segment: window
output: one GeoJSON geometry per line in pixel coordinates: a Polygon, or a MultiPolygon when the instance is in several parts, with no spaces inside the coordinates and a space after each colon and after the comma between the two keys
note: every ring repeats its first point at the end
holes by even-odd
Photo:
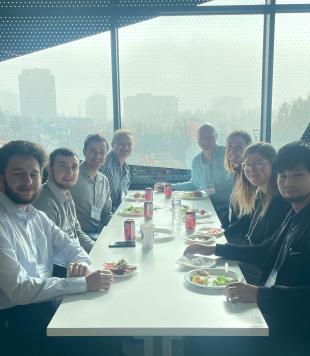
{"type": "Polygon", "coordinates": [[[113,131],[110,46],[110,32],[105,33],[44,50],[0,63],[0,140],[2,144],[7,141],[17,139],[26,139],[43,144],[48,151],[61,146],[68,146],[73,149],[82,157],[83,141],[88,134],[100,131],[111,135],[113,131]]]}
{"type": "Polygon", "coordinates": [[[217,130],[219,143],[224,145],[227,135],[234,129],[246,129],[254,138],[259,139],[260,118],[263,18],[260,14],[245,16],[208,16],[164,17],[157,18],[120,29],[119,35],[120,55],[120,71],[122,110],[122,126],[132,130],[136,138],[136,145],[130,162],[136,164],[184,168],[189,168],[192,158],[199,150],[196,140],[197,127],[204,122],[212,122],[217,130]]]}
{"type": "Polygon", "coordinates": [[[309,122],[310,104],[310,87],[309,83],[310,73],[309,61],[310,53],[310,46],[309,42],[310,30],[310,14],[277,14],[276,19],[275,47],[273,97],[272,143],[277,147],[294,140],[300,139],[309,122]]]}

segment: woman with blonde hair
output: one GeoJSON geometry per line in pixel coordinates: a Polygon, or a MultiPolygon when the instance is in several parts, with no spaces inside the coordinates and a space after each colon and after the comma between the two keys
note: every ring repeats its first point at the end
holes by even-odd
{"type": "MultiPolygon", "coordinates": [[[[234,175],[234,184],[230,198],[230,202],[228,218],[228,223],[225,228],[229,225],[237,223],[236,229],[240,233],[246,233],[249,226],[250,220],[250,216],[246,215],[241,217],[239,216],[238,197],[236,193],[237,189],[240,184],[241,170],[241,166],[243,153],[247,146],[252,143],[251,137],[248,132],[241,130],[234,130],[228,135],[226,142],[226,148],[224,160],[224,166],[227,172],[234,175]]],[[[234,233],[234,225],[230,226],[231,233],[234,233]]]]}
{"type": "Polygon", "coordinates": [[[266,238],[270,237],[279,227],[291,206],[280,196],[277,185],[276,151],[272,145],[268,143],[260,142],[248,146],[245,150],[242,159],[242,167],[239,180],[235,188],[234,194],[238,209],[236,217],[240,219],[226,229],[225,234],[230,242],[237,243],[241,243],[259,244],[266,238]],[[247,223],[242,221],[242,217],[251,217],[247,223]],[[247,233],[243,234],[246,226],[247,233]],[[240,240],[240,234],[242,234],[242,238],[240,240]]]}

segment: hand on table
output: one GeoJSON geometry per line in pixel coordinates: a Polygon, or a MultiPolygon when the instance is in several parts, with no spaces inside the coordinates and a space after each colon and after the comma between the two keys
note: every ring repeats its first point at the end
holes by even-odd
{"type": "Polygon", "coordinates": [[[78,263],[70,263],[68,267],[67,268],[67,277],[81,277],[85,276],[90,273],[88,266],[85,265],[77,262],[78,263]]]}
{"type": "Polygon", "coordinates": [[[224,294],[225,295],[227,300],[231,302],[255,303],[257,303],[257,301],[258,287],[252,285],[239,282],[233,282],[228,285],[225,289],[224,294]]]}
{"type": "Polygon", "coordinates": [[[110,288],[113,281],[113,276],[111,271],[102,269],[104,270],[97,270],[93,272],[88,274],[86,277],[87,291],[96,291],[102,289],[108,289],[110,288]]]}
{"type": "Polygon", "coordinates": [[[211,246],[198,244],[192,244],[185,249],[183,255],[190,254],[196,254],[209,255],[213,255],[215,252],[215,246],[211,246]]]}

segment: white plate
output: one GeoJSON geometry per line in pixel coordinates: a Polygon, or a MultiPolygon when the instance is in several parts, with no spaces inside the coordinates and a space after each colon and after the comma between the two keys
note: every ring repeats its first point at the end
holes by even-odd
{"type": "MultiPolygon", "coordinates": [[[[154,230],[154,242],[161,242],[168,241],[175,238],[173,237],[175,237],[172,230],[171,229],[155,227],[154,230]]],[[[136,233],[136,238],[137,240],[141,240],[141,233],[139,229],[136,233]]]]}
{"type": "MultiPolygon", "coordinates": [[[[200,211],[205,209],[200,209],[188,207],[189,212],[190,211],[194,211],[197,219],[209,218],[213,216],[213,213],[210,211],[205,210],[205,212],[204,214],[201,214],[200,211]]],[[[184,219],[186,215],[186,211],[184,209],[180,211],[184,217],[184,219]]],[[[183,206],[184,208],[184,205],[183,206]]]]}
{"type": "Polygon", "coordinates": [[[121,209],[117,211],[117,214],[124,217],[143,217],[144,215],[144,209],[141,207],[136,207],[142,209],[142,212],[137,213],[129,211],[125,208],[121,209]]]}
{"type": "Polygon", "coordinates": [[[211,283],[219,276],[223,276],[230,279],[230,283],[234,280],[235,280],[242,283],[243,279],[242,275],[238,273],[233,271],[229,271],[226,273],[224,269],[220,269],[204,268],[202,269],[197,269],[187,272],[184,276],[186,283],[197,288],[207,290],[221,290],[225,289],[226,285],[215,286],[211,283]],[[191,277],[199,272],[202,273],[205,271],[209,273],[208,278],[209,283],[208,285],[204,285],[195,283],[191,280],[191,277]]]}
{"type": "Polygon", "coordinates": [[[196,243],[201,244],[208,245],[213,244],[216,238],[215,236],[212,236],[197,232],[195,232],[195,233],[186,237],[185,240],[187,243],[192,244],[196,243]]]}
{"type": "MultiPolygon", "coordinates": [[[[137,273],[137,267],[138,266],[134,265],[130,264],[131,265],[127,265],[131,267],[136,267],[136,269],[135,269],[124,274],[117,274],[112,271],[113,277],[114,278],[126,278],[132,276],[137,273]]],[[[108,262],[104,262],[106,263],[103,263],[103,267],[105,267],[105,264],[108,262]]]]}
{"type": "Polygon", "coordinates": [[[184,256],[183,256],[176,261],[176,263],[182,266],[192,268],[210,268],[215,266],[216,262],[215,260],[209,257],[197,254],[188,254],[184,256]]]}
{"type": "MultiPolygon", "coordinates": [[[[125,197],[125,201],[132,202],[143,202],[145,201],[145,197],[139,197],[139,198],[134,196],[134,194],[130,194],[125,197]]],[[[143,194],[145,193],[140,193],[143,194]]]]}
{"type": "Polygon", "coordinates": [[[201,233],[208,236],[215,237],[219,237],[223,235],[224,231],[224,229],[216,227],[205,227],[197,230],[197,233],[201,233]],[[215,232],[211,230],[216,229],[219,231],[217,232],[215,232]]]}
{"type": "Polygon", "coordinates": [[[191,196],[192,192],[183,192],[179,194],[180,199],[185,200],[198,200],[207,199],[208,197],[208,195],[204,192],[203,191],[202,196],[191,196]]]}

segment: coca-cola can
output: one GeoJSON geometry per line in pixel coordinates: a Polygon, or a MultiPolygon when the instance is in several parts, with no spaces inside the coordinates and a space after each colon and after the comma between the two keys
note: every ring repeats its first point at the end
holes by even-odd
{"type": "Polygon", "coordinates": [[[186,213],[185,226],[187,230],[195,230],[196,226],[196,213],[193,211],[187,211],[186,213]]]}
{"type": "Polygon", "coordinates": [[[153,189],[151,188],[146,188],[145,191],[145,201],[153,201],[153,189]]]}
{"type": "Polygon", "coordinates": [[[124,237],[126,241],[131,240],[135,240],[135,223],[134,219],[126,219],[124,222],[124,237]]]}
{"type": "Polygon", "coordinates": [[[151,219],[153,216],[153,202],[151,201],[145,201],[144,204],[144,218],[147,219],[151,219]]]}
{"type": "Polygon", "coordinates": [[[164,187],[164,191],[165,195],[166,198],[170,198],[172,195],[172,187],[170,183],[166,183],[164,187]]]}

